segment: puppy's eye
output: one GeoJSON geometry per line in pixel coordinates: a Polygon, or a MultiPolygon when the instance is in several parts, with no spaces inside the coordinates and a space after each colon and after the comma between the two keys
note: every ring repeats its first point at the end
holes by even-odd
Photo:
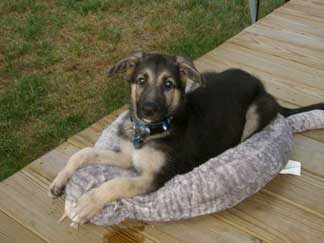
{"type": "Polygon", "coordinates": [[[174,88],[174,84],[172,80],[168,79],[165,81],[165,88],[169,90],[173,88],[174,88]]]}
{"type": "Polygon", "coordinates": [[[136,80],[138,81],[136,81],[139,86],[143,87],[145,85],[145,81],[144,77],[141,77],[136,80]]]}

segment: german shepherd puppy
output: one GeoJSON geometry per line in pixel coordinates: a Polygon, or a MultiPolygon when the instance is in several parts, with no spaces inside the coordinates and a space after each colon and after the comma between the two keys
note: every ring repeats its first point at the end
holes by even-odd
{"type": "Polygon", "coordinates": [[[119,128],[119,135],[121,140],[120,151],[101,151],[91,147],[82,149],[71,157],[64,169],[59,173],[50,186],[48,194],[52,197],[57,197],[61,195],[66,184],[72,175],[78,168],[93,163],[112,165],[127,168],[133,167],[140,172],[137,178],[120,177],[109,181],[83,195],[75,206],[71,219],[78,223],[84,223],[94,216],[108,203],[118,199],[131,197],[153,191],[164,185],[169,180],[176,175],[186,173],[209,159],[218,155],[226,150],[235,146],[253,134],[261,130],[280,113],[285,116],[314,109],[324,109],[324,103],[296,109],[288,109],[281,106],[276,101],[265,89],[260,80],[244,71],[237,69],[232,69],[219,73],[214,72],[200,73],[195,67],[192,61],[182,56],[173,56],[139,52],[135,52],[120,61],[109,70],[110,75],[126,71],[129,84],[129,117],[119,128]],[[188,92],[184,92],[189,82],[197,83],[198,87],[188,92]]]}

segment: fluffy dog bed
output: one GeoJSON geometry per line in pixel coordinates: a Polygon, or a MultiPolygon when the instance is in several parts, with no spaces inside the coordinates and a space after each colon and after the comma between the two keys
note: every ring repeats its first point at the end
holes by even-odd
{"type": "MultiPolygon", "coordinates": [[[[293,141],[291,133],[314,129],[324,128],[324,111],[316,110],[292,116],[286,119],[280,115],[262,131],[256,134],[237,146],[224,152],[218,156],[207,161],[187,174],[178,175],[157,191],[146,195],[116,201],[108,205],[96,216],[90,222],[99,225],[109,225],[119,223],[126,219],[133,219],[149,221],[166,221],[183,219],[217,212],[232,207],[260,190],[284,168],[291,154],[293,141]]],[[[73,176],[66,187],[66,195],[65,210],[68,216],[73,212],[72,204],[84,193],[108,180],[118,176],[135,176],[137,172],[130,170],[124,170],[119,168],[103,165],[92,165],[78,170],[73,176]]],[[[103,132],[95,146],[100,149],[113,150],[117,149],[119,143],[116,133],[117,125],[124,120],[127,113],[123,113],[107,128],[103,132]]]]}

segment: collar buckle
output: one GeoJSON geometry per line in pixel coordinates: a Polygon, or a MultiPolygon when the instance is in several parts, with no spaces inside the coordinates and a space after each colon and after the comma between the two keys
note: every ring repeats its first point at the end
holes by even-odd
{"type": "Polygon", "coordinates": [[[170,117],[158,123],[145,123],[140,120],[136,118],[131,118],[132,123],[133,121],[134,136],[133,134],[132,142],[134,146],[136,149],[140,149],[144,144],[144,142],[145,138],[151,135],[164,132],[170,129],[172,117],[170,117]]]}

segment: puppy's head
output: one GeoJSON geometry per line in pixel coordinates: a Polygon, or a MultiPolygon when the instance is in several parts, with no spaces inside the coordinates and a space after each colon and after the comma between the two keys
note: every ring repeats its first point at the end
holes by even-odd
{"type": "Polygon", "coordinates": [[[120,72],[126,72],[130,87],[130,109],[132,113],[140,119],[148,123],[153,123],[158,122],[174,114],[178,108],[183,104],[185,95],[185,89],[187,81],[189,80],[203,84],[203,78],[194,66],[191,60],[182,56],[175,56],[138,52],[133,52],[127,57],[121,60],[109,70],[109,75],[120,72]]]}

